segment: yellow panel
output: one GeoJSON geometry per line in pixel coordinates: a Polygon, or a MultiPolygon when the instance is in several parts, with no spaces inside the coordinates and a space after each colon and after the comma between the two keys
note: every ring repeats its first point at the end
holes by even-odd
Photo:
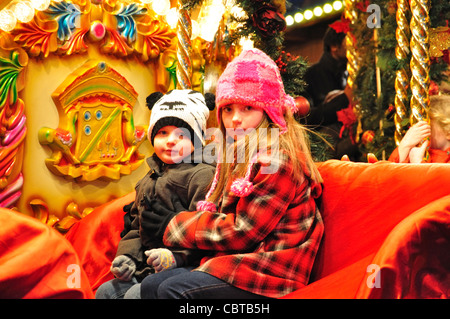
{"type": "MultiPolygon", "coordinates": [[[[98,50],[95,46],[89,46],[88,55],[78,55],[66,56],[62,58],[51,54],[46,60],[29,59],[27,73],[27,83],[21,94],[26,108],[27,124],[27,138],[25,144],[25,153],[23,166],[24,182],[21,196],[17,204],[19,211],[29,215],[34,215],[29,202],[35,199],[41,199],[48,207],[49,213],[63,219],[67,214],[66,210],[71,202],[75,202],[81,212],[88,207],[94,207],[133,191],[136,183],[148,170],[147,165],[144,163],[129,175],[121,177],[118,181],[97,180],[92,182],[77,182],[54,175],[45,165],[45,160],[51,156],[51,150],[41,145],[38,140],[38,131],[43,127],[57,128],[59,124],[59,114],[51,96],[61,83],[75,70],[85,63],[89,59],[96,59],[104,61],[124,77],[139,94],[133,111],[135,126],[148,125],[150,113],[145,104],[145,99],[148,95],[156,90],[156,63],[141,63],[135,60],[120,59],[102,54],[98,50]]],[[[146,141],[139,147],[139,152],[147,157],[153,152],[150,142],[146,141]]]]}

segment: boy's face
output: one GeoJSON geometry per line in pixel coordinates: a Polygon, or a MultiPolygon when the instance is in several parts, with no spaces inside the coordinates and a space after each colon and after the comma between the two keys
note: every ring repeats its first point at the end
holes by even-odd
{"type": "Polygon", "coordinates": [[[160,159],[167,164],[171,164],[180,163],[184,158],[192,153],[194,149],[193,143],[191,141],[189,134],[184,130],[175,126],[165,126],[158,131],[155,136],[154,141],[154,150],[159,159],[160,159]]]}

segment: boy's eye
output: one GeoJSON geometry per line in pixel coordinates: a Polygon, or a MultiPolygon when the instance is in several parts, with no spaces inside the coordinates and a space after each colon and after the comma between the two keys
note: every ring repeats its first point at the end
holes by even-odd
{"type": "Polygon", "coordinates": [[[167,131],[166,131],[162,129],[160,130],[155,134],[160,135],[167,135],[167,131]]]}

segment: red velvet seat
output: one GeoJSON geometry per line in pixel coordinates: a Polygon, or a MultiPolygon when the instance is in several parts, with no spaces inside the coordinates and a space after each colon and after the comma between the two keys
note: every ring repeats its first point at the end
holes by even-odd
{"type": "MultiPolygon", "coordinates": [[[[368,293],[357,293],[361,286],[366,286],[366,278],[373,274],[369,266],[378,262],[372,258],[379,250],[386,238],[401,221],[419,209],[436,200],[442,205],[448,204],[450,191],[450,164],[398,164],[387,162],[379,162],[372,164],[335,161],[329,161],[319,164],[319,169],[324,179],[324,188],[321,211],[325,226],[324,236],[311,276],[311,284],[286,296],[286,298],[350,298],[375,296],[368,293]]],[[[382,296],[382,289],[392,289],[386,285],[376,289],[378,296],[382,296]]],[[[392,249],[394,254],[398,246],[387,246],[387,250],[392,249]]],[[[430,206],[431,211],[438,206],[430,206]]]]}
{"type": "Polygon", "coordinates": [[[55,230],[35,219],[5,208],[0,208],[0,299],[7,299],[30,298],[34,299],[49,298],[73,299],[84,298],[92,298],[93,296],[89,280],[80,264],[80,259],[71,244],[60,234],[55,230]]]}
{"type": "MultiPolygon", "coordinates": [[[[317,164],[324,180],[324,190],[321,203],[321,211],[325,226],[324,237],[314,264],[309,284],[284,298],[447,298],[450,290],[449,263],[450,164],[399,164],[388,162],[378,162],[373,164],[346,162],[333,160],[317,164]],[[403,276],[408,271],[414,276],[403,276]],[[391,274],[397,274],[394,281],[391,274]]],[[[27,273],[29,277],[20,273],[13,278],[24,280],[22,290],[16,297],[65,297],[70,295],[82,298],[90,298],[101,283],[113,278],[109,270],[111,262],[115,255],[123,224],[123,206],[131,202],[136,194],[132,193],[98,207],[90,214],[72,227],[64,238],[46,226],[37,227],[42,233],[51,233],[43,237],[35,236],[39,245],[49,242],[52,254],[47,256],[48,264],[42,259],[41,266],[58,269],[55,279],[48,275],[40,279],[33,264],[27,273]],[[41,287],[53,282],[62,283],[67,276],[62,265],[55,261],[67,259],[65,266],[69,261],[81,265],[83,282],[82,289],[74,291],[60,285],[55,285],[55,292],[39,294],[33,287],[41,287]]],[[[7,233],[20,226],[16,224],[1,232],[0,246],[8,247],[7,254],[11,254],[16,249],[21,249],[20,245],[10,246],[7,233]]],[[[26,226],[31,218],[24,216],[22,221],[26,226]]],[[[0,285],[8,281],[0,277],[0,285]]],[[[14,273],[14,269],[10,267],[6,272],[14,273]]],[[[0,269],[5,266],[0,258],[0,269]]],[[[23,257],[22,265],[29,259],[23,257]]],[[[36,247],[37,251],[42,254],[41,248],[36,247]]]]}

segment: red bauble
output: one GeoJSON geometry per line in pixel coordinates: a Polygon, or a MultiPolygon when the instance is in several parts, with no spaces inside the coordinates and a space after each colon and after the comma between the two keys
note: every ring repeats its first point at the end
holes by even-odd
{"type": "Polygon", "coordinates": [[[375,132],[371,130],[366,130],[368,131],[363,132],[361,139],[362,142],[365,146],[368,143],[372,142],[375,136],[375,132]]]}
{"type": "Polygon", "coordinates": [[[303,96],[299,96],[295,98],[295,102],[297,111],[296,110],[295,114],[301,117],[304,117],[308,115],[310,111],[310,104],[308,100],[304,97],[303,96]]]}

